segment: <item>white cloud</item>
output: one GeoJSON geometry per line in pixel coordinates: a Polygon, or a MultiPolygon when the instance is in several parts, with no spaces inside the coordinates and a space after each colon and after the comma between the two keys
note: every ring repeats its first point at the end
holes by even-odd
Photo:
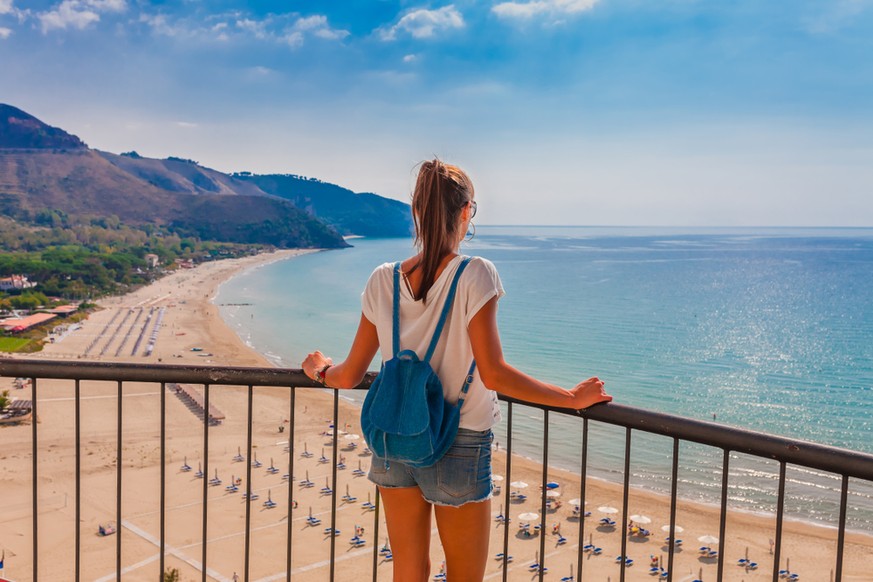
{"type": "Polygon", "coordinates": [[[208,20],[213,23],[207,26],[201,21],[196,22],[191,19],[183,19],[170,23],[165,15],[143,16],[140,21],[150,26],[155,33],[167,36],[210,40],[229,41],[233,39],[253,39],[258,41],[282,43],[295,48],[303,45],[307,38],[315,37],[328,40],[340,40],[350,35],[348,31],[330,27],[326,15],[316,15],[304,17],[294,14],[269,15],[262,19],[255,19],[237,12],[211,16],[208,20]]]}
{"type": "Polygon", "coordinates": [[[6,14],[12,12],[13,8],[13,0],[0,0],[0,14],[6,14]]]}
{"type": "Polygon", "coordinates": [[[417,9],[407,13],[393,26],[380,31],[381,39],[388,41],[395,40],[398,33],[407,33],[416,38],[430,38],[440,31],[462,28],[465,24],[461,14],[452,4],[436,10],[417,9]]]}
{"type": "Polygon", "coordinates": [[[0,27],[0,40],[4,40],[9,38],[12,34],[12,30],[8,28],[2,27],[0,27]]]}
{"type": "Polygon", "coordinates": [[[528,19],[542,15],[564,15],[575,14],[592,9],[599,0],[535,0],[527,2],[518,2],[512,1],[499,3],[492,7],[492,11],[499,17],[522,19],[528,19]]]}
{"type": "Polygon", "coordinates": [[[406,63],[411,63],[416,61],[418,57],[414,54],[408,54],[403,57],[403,62],[406,63]]]}
{"type": "MultiPolygon", "coordinates": [[[[126,0],[64,0],[52,10],[37,14],[43,33],[56,29],[60,30],[71,28],[82,30],[95,23],[100,21],[100,13],[111,12],[122,12],[127,8],[126,0]]],[[[11,0],[7,3],[11,10],[11,0]]]]}
{"type": "Polygon", "coordinates": [[[190,122],[182,121],[177,121],[176,124],[179,127],[188,129],[190,128],[194,128],[198,127],[198,124],[190,122]]]}

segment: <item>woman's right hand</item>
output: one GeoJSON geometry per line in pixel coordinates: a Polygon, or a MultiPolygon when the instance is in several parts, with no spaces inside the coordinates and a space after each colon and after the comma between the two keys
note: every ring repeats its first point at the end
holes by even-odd
{"type": "Polygon", "coordinates": [[[612,401],[612,396],[608,395],[604,388],[604,382],[595,376],[577,384],[574,388],[570,390],[573,396],[573,408],[578,409],[584,409],[599,403],[612,401]]]}

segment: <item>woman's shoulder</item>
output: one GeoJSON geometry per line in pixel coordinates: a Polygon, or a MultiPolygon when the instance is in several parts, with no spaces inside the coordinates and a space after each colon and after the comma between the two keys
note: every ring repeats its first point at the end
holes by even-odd
{"type": "Polygon", "coordinates": [[[496,266],[489,260],[483,257],[477,256],[468,256],[469,260],[469,263],[467,268],[479,272],[486,272],[490,274],[496,274],[497,272],[496,266]]]}

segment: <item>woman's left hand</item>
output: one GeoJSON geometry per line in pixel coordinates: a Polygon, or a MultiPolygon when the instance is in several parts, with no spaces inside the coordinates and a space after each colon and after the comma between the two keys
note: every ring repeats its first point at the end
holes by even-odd
{"type": "Polygon", "coordinates": [[[318,350],[307,355],[301,366],[305,374],[311,379],[316,380],[316,373],[327,365],[333,365],[332,359],[327,357],[318,350]]]}

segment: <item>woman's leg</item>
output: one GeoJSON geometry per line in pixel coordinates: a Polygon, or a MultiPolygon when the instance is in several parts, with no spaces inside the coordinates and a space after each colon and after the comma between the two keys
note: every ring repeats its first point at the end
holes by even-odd
{"type": "Polygon", "coordinates": [[[383,504],[393,557],[393,579],[399,581],[428,582],[430,569],[431,504],[424,500],[418,487],[387,488],[379,487],[383,504]]]}
{"type": "Polygon", "coordinates": [[[447,579],[453,582],[481,582],[485,573],[489,545],[491,508],[491,501],[489,497],[485,501],[468,503],[458,507],[439,505],[434,506],[438,530],[446,557],[447,579]]]}

